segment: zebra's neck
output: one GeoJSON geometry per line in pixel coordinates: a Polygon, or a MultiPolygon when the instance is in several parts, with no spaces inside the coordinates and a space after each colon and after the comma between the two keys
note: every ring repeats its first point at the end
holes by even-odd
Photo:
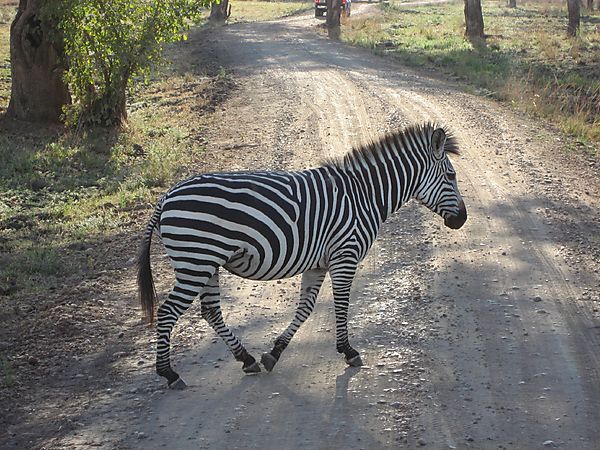
{"type": "Polygon", "coordinates": [[[417,152],[406,152],[402,143],[396,139],[386,139],[386,140],[370,144],[367,150],[353,151],[345,156],[343,162],[343,169],[354,176],[357,181],[358,187],[364,196],[363,200],[369,204],[372,215],[379,225],[413,196],[425,161],[424,157],[417,152]]]}

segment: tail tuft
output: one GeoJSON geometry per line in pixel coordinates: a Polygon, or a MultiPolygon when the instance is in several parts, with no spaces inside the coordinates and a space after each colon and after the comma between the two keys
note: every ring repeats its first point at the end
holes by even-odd
{"type": "Polygon", "coordinates": [[[150,324],[152,324],[154,320],[154,307],[156,299],[156,292],[153,280],[150,263],[150,253],[151,235],[149,238],[145,239],[142,243],[138,257],[138,274],[137,279],[139,296],[141,304],[144,320],[150,324]]]}
{"type": "Polygon", "coordinates": [[[150,259],[150,255],[152,236],[154,230],[158,225],[162,211],[162,206],[163,200],[161,199],[156,208],[147,226],[144,238],[141,245],[138,257],[138,272],[137,279],[139,296],[143,314],[144,320],[151,324],[154,322],[154,308],[156,300],[156,293],[151,270],[150,259]]]}

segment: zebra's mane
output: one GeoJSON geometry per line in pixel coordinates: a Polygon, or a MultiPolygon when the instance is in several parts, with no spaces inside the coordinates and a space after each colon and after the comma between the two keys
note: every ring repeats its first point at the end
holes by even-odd
{"type": "Polygon", "coordinates": [[[324,162],[324,166],[334,166],[342,169],[347,168],[352,166],[352,162],[356,160],[370,160],[385,148],[395,147],[402,152],[413,152],[416,150],[410,146],[406,147],[405,142],[430,142],[433,131],[438,128],[442,128],[446,135],[446,141],[444,147],[445,152],[458,155],[459,153],[458,143],[456,139],[453,135],[446,127],[438,125],[432,122],[425,122],[427,123],[411,125],[395,132],[390,132],[386,134],[378,140],[354,148],[345,155],[340,157],[327,158],[324,162]]]}

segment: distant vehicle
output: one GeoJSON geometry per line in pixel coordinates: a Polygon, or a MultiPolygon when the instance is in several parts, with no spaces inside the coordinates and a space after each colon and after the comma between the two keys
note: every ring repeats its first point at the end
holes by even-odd
{"type": "MultiPolygon", "coordinates": [[[[314,0],[315,6],[315,17],[322,17],[326,13],[327,9],[327,5],[326,0],[314,0]]],[[[351,6],[351,0],[342,0],[342,14],[346,16],[346,17],[350,16],[351,6]]]]}

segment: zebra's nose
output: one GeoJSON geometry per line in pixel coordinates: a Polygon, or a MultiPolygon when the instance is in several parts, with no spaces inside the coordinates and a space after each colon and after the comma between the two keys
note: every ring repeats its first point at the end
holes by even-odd
{"type": "Polygon", "coordinates": [[[461,200],[459,204],[459,211],[457,215],[453,216],[449,216],[444,220],[444,224],[448,227],[452,229],[458,229],[463,226],[467,219],[467,213],[464,201],[461,200]]]}

